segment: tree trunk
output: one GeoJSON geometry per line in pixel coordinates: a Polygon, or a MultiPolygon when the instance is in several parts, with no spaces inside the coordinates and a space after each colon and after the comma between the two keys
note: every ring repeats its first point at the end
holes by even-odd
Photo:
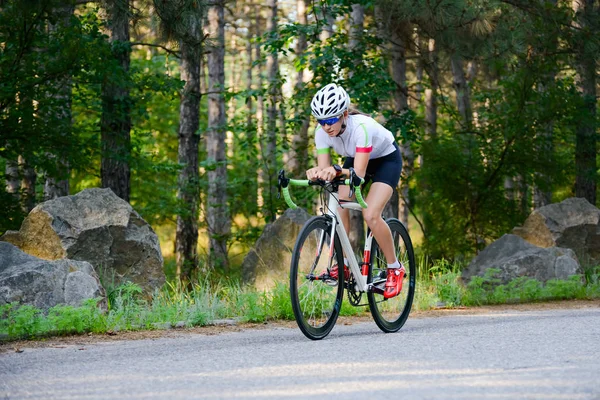
{"type": "MultiPolygon", "coordinates": [[[[181,79],[185,81],[180,103],[180,118],[178,134],[179,143],[178,148],[178,162],[182,168],[179,173],[177,198],[180,204],[185,208],[185,212],[180,213],[177,217],[176,238],[175,244],[176,252],[177,276],[179,281],[190,286],[193,273],[197,270],[198,262],[197,250],[198,236],[198,207],[200,191],[199,184],[198,158],[200,137],[199,132],[199,106],[201,97],[200,86],[200,72],[201,52],[197,43],[180,40],[181,54],[181,79]]],[[[196,26],[191,29],[201,29],[196,26]]]]}
{"type": "MultiPolygon", "coordinates": [[[[423,97],[424,91],[423,82],[425,69],[423,55],[423,49],[426,42],[422,39],[422,35],[420,34],[418,29],[415,29],[413,36],[413,41],[417,49],[417,58],[415,68],[416,68],[415,73],[416,82],[415,87],[416,107],[412,108],[418,108],[423,101],[423,97]]],[[[409,107],[411,106],[411,102],[409,98],[409,107]]]]}
{"type": "MultiPolygon", "coordinates": [[[[597,170],[596,158],[597,154],[596,111],[597,104],[596,83],[596,65],[598,57],[597,52],[593,46],[588,46],[581,36],[576,47],[576,60],[577,84],[583,98],[584,104],[576,131],[575,165],[576,169],[575,196],[584,198],[594,205],[596,204],[597,170]]],[[[573,8],[576,14],[576,23],[582,31],[593,29],[594,23],[598,18],[598,11],[594,9],[595,0],[573,0],[573,8]]]]}
{"type": "Polygon", "coordinates": [[[335,22],[335,18],[331,14],[327,8],[328,7],[322,7],[322,17],[324,22],[322,30],[320,34],[320,39],[323,43],[333,36],[333,26],[335,22]]]}
{"type": "Polygon", "coordinates": [[[229,209],[227,201],[227,175],[225,98],[224,94],[225,78],[224,68],[225,60],[224,6],[223,2],[218,2],[209,8],[208,15],[209,27],[214,45],[210,47],[208,58],[209,84],[208,107],[208,127],[206,139],[207,156],[209,163],[214,164],[214,169],[208,170],[208,191],[206,211],[206,215],[210,244],[210,262],[213,267],[228,269],[227,242],[230,231],[229,209]]]}
{"type": "MultiPolygon", "coordinates": [[[[308,132],[310,120],[310,114],[308,105],[304,104],[298,104],[295,115],[297,120],[301,121],[297,129],[299,130],[292,137],[289,161],[287,166],[292,177],[301,178],[308,168],[308,132]]],[[[307,25],[306,5],[305,0],[297,0],[297,19],[299,24],[303,25],[307,25]]],[[[296,49],[296,57],[301,58],[307,50],[307,40],[305,35],[301,33],[298,38],[296,49]]],[[[302,66],[298,72],[295,87],[296,92],[300,91],[304,88],[305,70],[302,66]]]]}
{"type": "MultiPolygon", "coordinates": [[[[256,149],[257,137],[257,128],[258,124],[256,110],[254,109],[255,103],[252,95],[254,79],[253,74],[253,63],[254,59],[253,55],[254,49],[252,41],[254,29],[250,26],[247,32],[246,43],[246,69],[246,89],[247,93],[246,104],[247,113],[245,134],[248,145],[248,151],[249,157],[247,164],[249,180],[249,184],[253,188],[257,188],[258,176],[257,147],[256,149]]],[[[258,205],[258,200],[259,190],[249,193],[248,201],[258,205]]],[[[251,20],[251,10],[254,8],[246,4],[245,9],[246,16],[251,20]]]]}
{"type": "MultiPolygon", "coordinates": [[[[546,168],[539,168],[535,173],[535,181],[532,188],[534,209],[548,205],[552,203],[552,176],[548,173],[546,168]]],[[[538,158],[541,158],[541,165],[546,166],[550,166],[553,161],[554,148],[553,139],[554,123],[551,121],[541,121],[541,131],[538,138],[539,142],[537,149],[538,158]]],[[[549,69],[542,74],[540,83],[538,85],[537,92],[544,93],[555,81],[557,72],[557,68],[553,61],[547,63],[549,69]]],[[[550,41],[544,41],[545,45],[538,44],[533,46],[536,58],[544,57],[545,54],[556,54],[558,43],[557,37],[552,37],[550,41]]],[[[555,7],[558,2],[555,0],[550,3],[555,7]]]]}
{"type": "Polygon", "coordinates": [[[426,69],[429,75],[430,87],[425,90],[425,118],[426,122],[425,131],[427,136],[431,139],[435,139],[437,136],[437,90],[439,86],[437,50],[436,48],[434,39],[429,39],[428,44],[428,66],[426,69]]]}
{"type": "Polygon", "coordinates": [[[6,188],[7,192],[14,195],[15,200],[19,201],[20,193],[20,182],[18,161],[6,160],[5,171],[6,188]]]}
{"type": "MultiPolygon", "coordinates": [[[[348,25],[349,37],[349,50],[353,52],[360,53],[360,48],[363,34],[365,14],[364,7],[359,4],[353,4],[352,7],[351,17],[348,25]]],[[[361,211],[349,210],[350,221],[349,236],[350,241],[354,249],[361,249],[364,247],[365,229],[364,219],[361,211]]],[[[355,58],[355,64],[360,63],[361,59],[358,57],[355,58]]],[[[353,71],[349,71],[349,76],[353,77],[353,71]]]]}
{"type": "Polygon", "coordinates": [[[36,185],[37,175],[35,170],[28,162],[23,156],[19,156],[19,165],[22,172],[21,189],[21,204],[23,212],[27,214],[35,207],[36,203],[36,185]]]}
{"type": "MultiPolygon", "coordinates": [[[[241,51],[239,51],[237,43],[237,36],[231,33],[229,53],[229,58],[228,62],[230,66],[229,69],[228,82],[227,89],[230,97],[227,106],[227,110],[225,114],[225,120],[236,120],[237,96],[235,95],[238,91],[239,78],[241,74],[240,64],[241,56],[241,51]]],[[[233,158],[234,154],[236,154],[235,149],[236,145],[233,131],[227,128],[226,137],[226,157],[228,160],[233,158]]]]}
{"type": "MultiPolygon", "coordinates": [[[[35,207],[36,199],[36,184],[37,176],[36,172],[29,162],[25,155],[18,155],[18,168],[19,172],[18,176],[20,180],[20,205],[23,212],[27,214],[35,207]]],[[[39,123],[36,114],[37,111],[34,105],[35,103],[31,93],[24,92],[19,94],[21,97],[18,105],[21,116],[20,124],[23,131],[32,134],[41,128],[37,126],[39,123]]]]}
{"type": "Polygon", "coordinates": [[[130,110],[131,102],[128,85],[128,78],[130,59],[129,6],[129,0],[112,0],[109,4],[109,18],[108,25],[110,32],[110,41],[113,45],[113,54],[121,70],[117,77],[111,75],[105,76],[102,91],[101,141],[102,145],[101,176],[102,187],[110,188],[118,196],[127,201],[130,199],[130,169],[129,162],[131,142],[130,136],[131,122],[130,110]]]}
{"type": "MultiPolygon", "coordinates": [[[[249,95],[252,91],[253,77],[253,56],[252,33],[252,29],[248,29],[247,33],[246,42],[246,56],[247,60],[246,62],[247,66],[246,75],[246,90],[248,94],[246,101],[247,117],[246,122],[247,128],[246,130],[248,135],[250,132],[256,130],[252,128],[254,124],[254,106],[253,97],[249,95]]],[[[251,7],[247,4],[244,9],[247,16],[250,17],[250,13],[251,7]]]]}
{"type": "MultiPolygon", "coordinates": [[[[72,88],[72,78],[69,76],[54,83],[50,102],[57,105],[49,110],[52,118],[56,118],[60,130],[59,134],[67,138],[71,137],[72,133],[72,114],[71,110],[72,88]]],[[[68,160],[64,157],[57,155],[48,155],[56,161],[56,170],[51,174],[45,173],[44,192],[44,200],[48,200],[67,195],[69,194],[69,177],[70,169],[68,160]]],[[[49,32],[52,33],[59,29],[63,29],[68,26],[74,11],[74,5],[67,3],[54,10],[57,17],[57,24],[49,24],[49,32]]]]}
{"type": "MultiPolygon", "coordinates": [[[[394,188],[394,190],[392,198],[384,210],[385,215],[397,218],[408,228],[408,221],[410,205],[409,194],[409,182],[414,171],[414,153],[411,147],[411,142],[405,139],[400,145],[403,161],[402,172],[402,176],[400,184],[400,196],[398,196],[398,188],[394,188]]],[[[392,77],[396,85],[393,98],[394,112],[400,114],[408,112],[408,101],[407,97],[408,91],[406,77],[406,66],[405,39],[398,30],[393,30],[391,40],[391,61],[392,77]]]]}
{"type": "Polygon", "coordinates": [[[453,53],[451,57],[451,66],[453,77],[453,84],[456,94],[456,102],[459,113],[461,117],[461,122],[462,128],[467,130],[470,129],[472,121],[472,112],[470,100],[470,96],[468,84],[464,70],[462,57],[455,53],[453,53]]]}
{"type": "MultiPolygon", "coordinates": [[[[268,175],[265,167],[266,163],[263,149],[264,123],[264,96],[262,95],[264,78],[263,75],[263,69],[261,46],[258,40],[255,46],[255,60],[258,62],[256,70],[257,101],[256,108],[256,129],[258,152],[258,162],[260,166],[258,169],[258,183],[257,204],[259,209],[263,216],[266,216],[265,209],[265,197],[268,198],[268,194],[265,194],[264,189],[265,183],[268,179],[268,175]]],[[[255,38],[260,37],[264,32],[260,29],[263,25],[263,21],[261,17],[261,8],[255,5],[255,16],[256,20],[255,25],[255,38]]]]}
{"type": "MultiPolygon", "coordinates": [[[[266,204],[266,215],[268,223],[274,221],[276,217],[276,209],[275,202],[276,198],[277,158],[277,119],[278,115],[277,104],[280,90],[278,80],[278,71],[279,67],[278,60],[278,56],[276,52],[272,52],[267,57],[267,62],[266,66],[268,77],[267,128],[265,134],[263,149],[264,158],[263,161],[263,167],[266,173],[264,181],[265,187],[263,192],[268,196],[265,200],[266,204]]],[[[267,0],[268,14],[266,28],[267,32],[275,31],[277,28],[277,13],[278,7],[277,0],[267,0]]]]}
{"type": "Polygon", "coordinates": [[[364,7],[360,4],[353,4],[349,26],[349,48],[352,50],[357,50],[360,45],[362,39],[364,26],[365,12],[364,7]]]}

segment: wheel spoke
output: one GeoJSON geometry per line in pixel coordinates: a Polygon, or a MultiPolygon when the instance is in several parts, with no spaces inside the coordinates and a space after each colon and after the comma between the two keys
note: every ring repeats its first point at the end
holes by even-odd
{"type": "Polygon", "coordinates": [[[314,217],[304,226],[299,235],[293,254],[290,275],[290,290],[292,298],[292,304],[297,323],[304,334],[311,339],[320,339],[326,336],[332,328],[338,315],[344,288],[334,281],[325,282],[321,279],[312,278],[330,270],[332,262],[330,255],[331,253],[337,263],[341,257],[341,252],[338,239],[334,242],[336,247],[332,253],[330,247],[331,243],[330,233],[331,221],[326,217],[314,217]]]}
{"type": "MultiPolygon", "coordinates": [[[[403,288],[399,295],[390,299],[385,299],[383,295],[372,292],[368,293],[369,304],[372,315],[378,326],[385,332],[394,332],[400,329],[406,320],[410,311],[414,294],[414,281],[416,274],[416,268],[412,246],[408,233],[402,224],[397,219],[392,219],[388,221],[392,235],[397,259],[404,266],[406,271],[403,283],[403,288]],[[408,283],[413,281],[413,285],[408,283]]],[[[371,282],[377,281],[382,274],[382,271],[387,271],[387,261],[384,256],[377,243],[374,240],[372,248],[372,262],[369,269],[369,278],[371,282]]]]}

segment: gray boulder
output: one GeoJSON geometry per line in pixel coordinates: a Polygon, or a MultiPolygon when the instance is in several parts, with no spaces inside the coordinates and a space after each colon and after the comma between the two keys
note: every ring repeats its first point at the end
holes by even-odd
{"type": "Polygon", "coordinates": [[[76,195],[62,197],[42,203],[33,209],[23,222],[19,232],[9,231],[0,238],[15,245],[28,254],[47,260],[57,260],[65,258],[73,260],[87,261],[94,266],[104,284],[119,284],[125,281],[131,281],[139,285],[148,293],[163,285],[165,278],[163,270],[163,259],[157,236],[153,230],[129,204],[117,196],[109,189],[94,188],[84,190],[76,195]]]}
{"type": "Polygon", "coordinates": [[[92,265],[88,262],[65,259],[51,261],[40,259],[25,253],[9,243],[0,242],[0,305],[15,302],[22,304],[29,304],[41,309],[47,309],[59,304],[64,304],[74,306],[80,306],[84,300],[92,298],[100,298],[99,306],[106,310],[106,294],[92,265]]]}
{"type": "Polygon", "coordinates": [[[467,282],[474,276],[484,276],[488,269],[495,268],[501,270],[496,277],[500,280],[500,284],[506,284],[516,278],[525,276],[543,282],[553,279],[566,279],[570,276],[581,273],[582,271],[575,253],[571,249],[558,247],[544,248],[535,246],[516,235],[507,234],[491,244],[475,257],[470,264],[462,273],[463,280],[467,282]]]}
{"type": "Polygon", "coordinates": [[[289,282],[289,270],[293,248],[299,231],[310,216],[304,209],[299,208],[295,209],[287,209],[282,216],[266,226],[262,234],[245,258],[242,265],[243,283],[254,285],[259,290],[272,289],[278,281],[284,283],[289,282]]]}
{"type": "Polygon", "coordinates": [[[513,233],[521,237],[534,245],[547,248],[557,246],[574,250],[582,264],[592,266],[600,264],[600,210],[582,198],[570,198],[561,202],[542,207],[533,211],[522,227],[514,228],[513,233]]]}

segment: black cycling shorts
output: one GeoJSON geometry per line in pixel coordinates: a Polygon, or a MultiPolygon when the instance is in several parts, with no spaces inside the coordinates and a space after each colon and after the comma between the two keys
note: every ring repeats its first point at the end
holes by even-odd
{"type": "MultiPolygon", "coordinates": [[[[366,172],[365,181],[379,182],[386,183],[394,189],[396,188],[400,179],[402,168],[402,159],[399,147],[394,143],[396,150],[388,155],[382,157],[369,160],[366,172]]],[[[346,157],[344,161],[343,168],[347,169],[354,166],[354,157],[346,157]]]]}

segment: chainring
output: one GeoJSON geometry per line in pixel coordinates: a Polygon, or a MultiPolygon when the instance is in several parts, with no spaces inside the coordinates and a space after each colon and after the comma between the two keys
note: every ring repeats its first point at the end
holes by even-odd
{"type": "Polygon", "coordinates": [[[356,285],[356,281],[353,275],[351,274],[350,278],[346,281],[348,297],[349,301],[352,306],[357,306],[361,305],[360,302],[362,298],[362,292],[359,292],[355,290],[356,285]]]}

